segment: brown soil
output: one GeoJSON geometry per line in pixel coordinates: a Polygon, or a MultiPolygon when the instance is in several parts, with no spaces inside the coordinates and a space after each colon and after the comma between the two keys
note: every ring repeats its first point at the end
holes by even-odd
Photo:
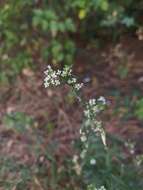
{"type": "MultiPolygon", "coordinates": [[[[16,112],[23,112],[32,117],[35,121],[34,126],[39,132],[39,136],[44,137],[44,145],[48,143],[52,144],[57,143],[56,155],[72,154],[71,143],[78,135],[78,129],[81,123],[82,110],[81,109],[75,100],[66,95],[69,93],[67,87],[64,87],[56,89],[44,89],[42,82],[44,67],[41,71],[33,72],[31,70],[25,69],[12,86],[1,86],[0,89],[1,93],[0,102],[0,124],[1,154],[10,155],[14,156],[17,160],[21,160],[24,162],[30,161],[35,162],[32,154],[28,151],[27,146],[30,142],[34,144],[35,139],[32,139],[30,135],[21,135],[12,130],[7,129],[3,122],[3,118],[6,114],[16,112]],[[48,123],[52,123],[55,129],[48,131],[44,128],[48,123]]],[[[86,97],[97,97],[101,95],[106,97],[108,104],[107,110],[105,111],[103,119],[105,128],[109,133],[113,133],[124,138],[135,140],[138,145],[137,147],[143,147],[140,140],[143,136],[143,123],[133,116],[125,120],[123,118],[128,111],[122,104],[122,100],[127,96],[129,96],[133,102],[138,98],[134,95],[133,96],[135,90],[139,91],[140,95],[143,95],[143,42],[133,38],[127,39],[121,39],[121,42],[115,46],[111,44],[108,45],[101,51],[95,48],[89,47],[85,49],[80,48],[74,67],[74,72],[79,76],[80,80],[88,81],[85,85],[83,92],[86,97]],[[121,67],[127,68],[127,75],[123,77],[119,70],[121,67]],[[120,104],[117,114],[115,113],[118,100],[120,104]],[[121,96],[114,96],[112,92],[118,92],[121,96]]],[[[137,150],[138,152],[143,150],[137,150]]]]}

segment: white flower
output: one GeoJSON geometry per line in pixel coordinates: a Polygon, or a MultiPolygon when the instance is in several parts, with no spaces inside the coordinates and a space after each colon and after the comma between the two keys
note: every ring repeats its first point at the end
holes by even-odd
{"type": "Polygon", "coordinates": [[[99,190],[106,190],[104,186],[101,186],[99,190]]]}
{"type": "Polygon", "coordinates": [[[90,99],[89,101],[89,105],[91,105],[91,106],[96,104],[96,100],[94,99],[90,99]]]}
{"type": "Polygon", "coordinates": [[[55,80],[55,84],[56,86],[60,85],[60,81],[59,80],[55,80]]]}
{"type": "Polygon", "coordinates": [[[71,76],[71,71],[72,73],[71,67],[67,66],[66,66],[61,73],[61,76],[64,77],[71,76]]]}
{"type": "Polygon", "coordinates": [[[61,71],[59,69],[57,72],[57,75],[61,75],[61,71]]]}
{"type": "Polygon", "coordinates": [[[87,151],[86,150],[85,148],[81,153],[80,156],[83,160],[84,159],[87,151]]]}
{"type": "Polygon", "coordinates": [[[73,163],[77,163],[79,157],[77,156],[79,155],[74,155],[73,157],[73,161],[72,159],[73,163]]]}
{"type": "Polygon", "coordinates": [[[89,118],[90,116],[90,110],[84,110],[84,113],[85,117],[89,118]]]}
{"type": "Polygon", "coordinates": [[[82,136],[81,137],[81,141],[84,142],[87,140],[87,139],[85,135],[84,135],[82,136]]]}
{"type": "Polygon", "coordinates": [[[49,87],[51,85],[47,82],[44,83],[45,88],[49,87]]]}
{"type": "Polygon", "coordinates": [[[95,165],[96,164],[96,160],[95,159],[91,159],[90,162],[91,165],[95,165]]]}
{"type": "MultiPolygon", "coordinates": [[[[67,83],[69,85],[76,91],[81,89],[83,85],[83,83],[77,83],[77,79],[71,75],[72,69],[71,71],[71,67],[67,66],[61,71],[61,70],[54,71],[50,65],[49,66],[48,64],[47,69],[48,70],[44,71],[44,73],[46,76],[44,80],[44,84],[45,88],[49,87],[50,85],[53,86],[57,86],[61,84],[61,81],[65,81],[65,83],[67,83]],[[66,82],[65,80],[66,78],[66,82]]],[[[81,99],[78,95],[78,97],[77,97],[80,103],[81,99]]]]}
{"type": "Polygon", "coordinates": [[[103,104],[104,106],[106,103],[106,99],[102,96],[101,95],[98,99],[99,102],[100,100],[103,104]]]}
{"type": "Polygon", "coordinates": [[[46,76],[44,80],[44,84],[45,88],[49,87],[50,85],[55,86],[53,85],[57,86],[60,85],[59,70],[58,73],[52,69],[50,65],[49,66],[48,64],[47,69],[44,73],[46,76]]]}
{"type": "Polygon", "coordinates": [[[88,185],[88,190],[106,190],[104,186],[99,187],[101,188],[96,188],[95,186],[91,184],[92,185],[88,185]]]}
{"type": "Polygon", "coordinates": [[[49,65],[46,67],[49,69],[51,69],[51,66],[49,65]]]}
{"type": "Polygon", "coordinates": [[[56,78],[57,77],[56,72],[53,72],[51,75],[52,78],[56,78]]]}
{"type": "Polygon", "coordinates": [[[68,81],[68,84],[71,84],[76,83],[77,79],[75,78],[72,78],[68,79],[67,83],[68,81]]]}
{"type": "Polygon", "coordinates": [[[74,84],[76,85],[74,86],[76,90],[80,90],[82,88],[83,84],[84,83],[76,83],[78,84],[74,84]]]}

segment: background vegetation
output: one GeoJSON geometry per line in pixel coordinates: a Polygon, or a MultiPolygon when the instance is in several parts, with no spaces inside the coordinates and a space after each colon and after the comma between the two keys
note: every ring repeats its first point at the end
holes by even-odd
{"type": "Polygon", "coordinates": [[[103,185],[109,190],[134,190],[143,189],[142,174],[143,155],[142,143],[143,131],[142,127],[143,121],[143,75],[142,54],[143,48],[142,44],[143,36],[143,4],[142,0],[135,1],[131,0],[52,0],[6,0],[0,2],[0,122],[0,137],[1,141],[0,164],[0,188],[6,190],[20,190],[24,188],[32,190],[42,190],[46,189],[57,190],[69,190],[88,189],[88,184],[94,185],[98,188],[103,185]],[[86,98],[92,97],[105,96],[107,100],[107,107],[104,113],[100,117],[103,121],[104,127],[107,133],[108,151],[106,151],[98,138],[93,146],[95,153],[96,165],[84,165],[83,173],[78,174],[80,159],[76,169],[73,160],[73,155],[79,153],[82,147],[78,140],[79,136],[78,132],[82,117],[81,111],[82,109],[77,102],[75,96],[69,90],[67,86],[56,89],[50,88],[46,91],[43,86],[43,72],[48,64],[55,68],[62,68],[66,65],[70,65],[74,68],[74,72],[84,84],[83,95],[86,98]]]}

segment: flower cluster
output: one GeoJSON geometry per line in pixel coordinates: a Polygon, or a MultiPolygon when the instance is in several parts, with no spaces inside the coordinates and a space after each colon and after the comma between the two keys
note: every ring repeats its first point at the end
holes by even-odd
{"type": "MultiPolygon", "coordinates": [[[[106,148],[106,141],[105,134],[104,130],[102,126],[102,122],[97,120],[97,114],[101,111],[102,111],[106,103],[106,101],[104,97],[100,97],[97,99],[91,99],[85,104],[84,117],[85,119],[81,128],[80,129],[80,137],[82,148],[80,154],[81,169],[83,173],[86,177],[86,173],[85,168],[91,166],[91,172],[93,167],[96,167],[98,160],[95,153],[96,153],[96,150],[94,145],[96,137],[100,135],[103,143],[106,148]]],[[[105,190],[105,188],[103,186],[98,189],[94,186],[90,185],[88,188],[88,190],[105,190]]]]}
{"type": "Polygon", "coordinates": [[[98,189],[96,190],[106,190],[104,186],[102,186],[98,189]]]}
{"type": "Polygon", "coordinates": [[[77,83],[77,79],[76,78],[72,76],[72,72],[71,67],[67,66],[61,71],[62,70],[56,70],[58,71],[53,70],[49,64],[47,68],[47,70],[43,73],[47,76],[44,79],[44,84],[45,88],[49,87],[50,86],[59,86],[59,85],[64,83],[69,85],[70,86],[75,90],[78,91],[82,88],[83,84],[84,83],[77,83]]]}
{"type": "Polygon", "coordinates": [[[76,90],[78,91],[83,87],[83,83],[77,83],[77,79],[76,78],[72,76],[71,78],[70,76],[67,82],[67,84],[73,87],[75,91],[76,90]]]}
{"type": "MultiPolygon", "coordinates": [[[[90,144],[91,137],[95,135],[96,136],[100,135],[103,143],[106,148],[106,138],[104,129],[103,129],[100,121],[96,121],[95,126],[94,124],[93,126],[91,122],[91,127],[90,128],[86,128],[80,129],[80,138],[82,145],[83,148],[80,154],[80,158],[83,159],[85,159],[86,156],[90,157],[88,156],[90,156],[88,150],[89,152],[90,144]]],[[[96,164],[96,160],[93,156],[90,160],[90,165],[94,165],[96,164]]]]}
{"type": "Polygon", "coordinates": [[[73,157],[73,161],[72,159],[74,165],[74,169],[77,175],[80,175],[81,173],[81,167],[79,163],[79,156],[78,155],[74,155],[73,157]]]}
{"type": "Polygon", "coordinates": [[[96,160],[92,158],[90,161],[91,166],[92,165],[95,165],[96,164],[96,160]]]}
{"type": "Polygon", "coordinates": [[[90,99],[88,103],[87,102],[86,107],[84,111],[84,116],[89,119],[94,119],[97,114],[98,113],[103,110],[103,106],[107,103],[106,102],[105,98],[101,96],[101,97],[96,100],[97,99],[90,99]]]}
{"type": "MultiPolygon", "coordinates": [[[[101,121],[98,121],[96,115],[101,111],[102,111],[106,103],[106,102],[105,98],[101,96],[97,99],[91,99],[87,102],[85,103],[84,99],[80,96],[79,91],[82,87],[84,83],[78,83],[76,78],[72,75],[72,71],[71,68],[66,66],[62,71],[60,70],[55,71],[50,67],[52,66],[48,66],[47,70],[45,72],[46,78],[45,76],[44,82],[45,88],[46,88],[50,86],[57,86],[62,84],[66,84],[70,86],[72,89],[76,97],[81,102],[84,107],[84,121],[82,126],[80,129],[80,137],[82,148],[82,149],[79,156],[74,154],[73,158],[73,162],[75,171],[76,171],[77,175],[80,175],[83,169],[84,165],[85,164],[89,164],[92,166],[96,165],[96,161],[97,162],[95,158],[94,151],[90,151],[91,146],[96,141],[91,141],[96,139],[95,136],[101,135],[101,139],[102,139],[104,145],[106,146],[105,133],[102,127],[102,125],[101,121]]],[[[99,189],[96,188],[91,185],[88,188],[88,190],[106,190],[103,186],[99,189]]]]}
{"type": "Polygon", "coordinates": [[[52,69],[50,65],[48,65],[47,69],[44,73],[46,76],[44,80],[44,84],[45,88],[49,87],[50,86],[56,86],[60,85],[60,78],[61,72],[59,69],[57,72],[52,69]]]}
{"type": "Polygon", "coordinates": [[[106,105],[106,99],[102,96],[101,95],[98,99],[98,102],[100,102],[104,105],[106,105]]]}
{"type": "Polygon", "coordinates": [[[84,127],[80,129],[81,140],[84,144],[87,140],[87,136],[89,136],[91,132],[93,135],[93,133],[100,134],[103,142],[105,146],[106,142],[105,141],[105,133],[103,129],[101,121],[98,121],[96,117],[99,112],[102,111],[106,103],[106,101],[104,97],[100,97],[96,100],[97,99],[90,99],[86,104],[84,112],[85,121],[84,122],[84,127]]]}
{"type": "Polygon", "coordinates": [[[88,190],[105,190],[107,189],[103,186],[102,186],[99,188],[97,188],[93,185],[89,185],[87,189],[88,190]]]}

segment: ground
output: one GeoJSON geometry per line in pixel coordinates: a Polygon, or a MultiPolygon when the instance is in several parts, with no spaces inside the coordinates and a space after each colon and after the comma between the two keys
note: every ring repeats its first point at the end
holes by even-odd
{"type": "MultiPolygon", "coordinates": [[[[54,89],[44,89],[43,82],[43,72],[45,68],[45,65],[40,67],[42,69],[35,72],[29,69],[24,69],[22,73],[11,86],[5,85],[0,87],[1,94],[0,101],[0,138],[1,142],[0,149],[0,155],[4,155],[10,157],[14,157],[18,163],[24,163],[29,164],[37,162],[37,158],[35,158],[32,152],[29,148],[29,143],[33,148],[38,138],[43,139],[42,146],[44,147],[48,144],[54,144],[55,148],[55,154],[57,158],[65,154],[70,156],[73,151],[71,147],[71,141],[78,137],[78,130],[81,123],[82,110],[75,100],[69,94],[68,96],[69,88],[65,87],[54,89]],[[38,132],[39,138],[30,129],[28,133],[25,130],[22,134],[11,128],[9,129],[4,119],[8,115],[15,112],[19,113],[24,113],[32,118],[32,127],[38,132]]],[[[143,93],[143,42],[134,37],[126,37],[121,39],[119,43],[115,45],[110,43],[100,50],[95,47],[80,47],[76,57],[76,61],[74,65],[74,72],[79,78],[79,80],[85,83],[83,90],[84,97],[92,97],[105,96],[108,104],[102,118],[105,130],[109,133],[114,134],[120,138],[135,142],[135,150],[134,154],[138,154],[142,153],[143,144],[141,140],[143,136],[143,122],[134,115],[134,102],[140,97],[142,97],[143,93]]],[[[39,159],[44,160],[42,151],[39,159]]]]}

